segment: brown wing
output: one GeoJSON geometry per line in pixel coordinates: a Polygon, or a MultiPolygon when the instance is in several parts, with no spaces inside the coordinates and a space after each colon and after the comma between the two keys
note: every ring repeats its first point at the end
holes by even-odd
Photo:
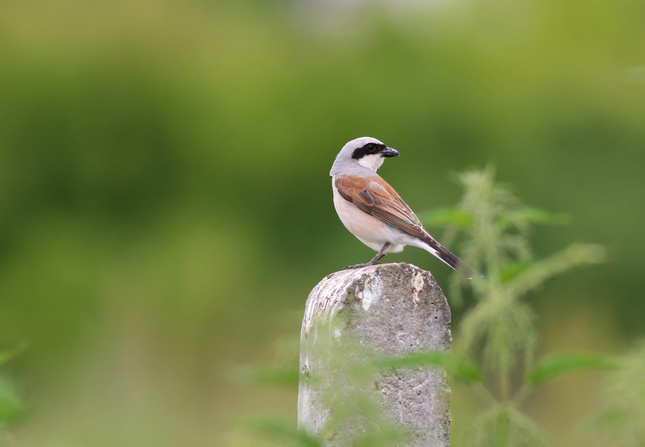
{"type": "Polygon", "coordinates": [[[481,275],[440,244],[424,230],[419,220],[407,204],[403,201],[392,187],[380,177],[360,178],[345,176],[336,176],[335,181],[335,187],[342,197],[363,211],[409,234],[419,238],[428,244],[433,254],[445,263],[469,278],[481,275]]]}
{"type": "Polygon", "coordinates": [[[407,233],[425,240],[429,237],[423,228],[420,221],[410,208],[387,182],[378,176],[367,178],[361,178],[346,176],[336,176],[335,181],[336,188],[342,197],[363,211],[407,233]]]}

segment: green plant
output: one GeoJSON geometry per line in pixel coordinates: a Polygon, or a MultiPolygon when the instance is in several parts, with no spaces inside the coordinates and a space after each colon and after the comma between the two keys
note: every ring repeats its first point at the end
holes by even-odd
{"type": "Polygon", "coordinates": [[[484,272],[483,277],[474,279],[471,284],[459,275],[452,275],[451,296],[460,297],[462,288],[472,286],[475,305],[466,310],[455,335],[454,353],[469,359],[481,368],[480,379],[469,381],[484,398],[488,408],[472,422],[468,438],[470,446],[542,446],[548,444],[547,437],[537,425],[520,411],[520,405],[525,396],[535,387],[564,373],[581,369],[616,367],[614,359],[588,354],[562,354],[535,360],[538,337],[535,312],[524,299],[528,293],[537,289],[550,278],[581,265],[601,262],[604,258],[604,248],[593,244],[574,244],[542,260],[533,259],[528,237],[532,225],[564,221],[563,217],[525,206],[505,187],[494,183],[494,171],[490,167],[484,170],[465,172],[457,177],[465,191],[462,200],[456,207],[426,214],[425,219],[435,224],[442,224],[450,228],[448,237],[453,238],[459,231],[465,235],[460,253],[474,267],[484,272]],[[523,379],[519,385],[512,385],[512,375],[523,372],[523,379]]]}
{"type": "MultiPolygon", "coordinates": [[[[26,404],[24,399],[10,375],[0,370],[0,447],[11,446],[13,443],[10,433],[6,430],[6,427],[20,419],[24,414],[26,410],[26,404]]],[[[26,344],[22,343],[15,348],[8,350],[0,351],[0,367],[2,367],[24,351],[26,344]]]]}
{"type": "Polygon", "coordinates": [[[618,367],[607,375],[604,388],[604,410],[591,421],[591,427],[596,430],[600,437],[602,445],[611,445],[617,447],[637,447],[645,445],[645,384],[645,342],[641,341],[635,348],[615,360],[618,367]]]}
{"type": "MultiPolygon", "coordinates": [[[[449,296],[460,304],[463,290],[471,287],[475,304],[466,310],[455,332],[452,352],[424,352],[396,358],[367,358],[366,362],[356,366],[345,380],[367,380],[379,370],[427,367],[443,368],[452,379],[466,384],[485,402],[486,408],[469,423],[468,447],[536,447],[549,445],[549,438],[538,425],[520,410],[526,396],[537,387],[564,374],[582,370],[617,369],[613,385],[619,395],[628,394],[627,384],[645,375],[645,356],[641,353],[633,361],[586,353],[558,353],[536,358],[538,336],[535,313],[525,299],[528,293],[540,288],[548,279],[578,266],[603,262],[605,255],[604,248],[594,244],[573,244],[544,259],[534,259],[530,247],[529,236],[532,225],[560,223],[566,221],[564,217],[526,206],[505,187],[494,182],[494,171],[490,167],[483,170],[466,172],[457,176],[465,192],[458,206],[427,213],[421,217],[427,223],[448,227],[448,240],[463,232],[461,255],[470,265],[484,273],[482,277],[469,280],[458,274],[452,275],[449,296]],[[625,363],[630,364],[628,368],[618,369],[625,363]],[[511,379],[518,376],[522,378],[519,382],[511,379]]],[[[645,435],[635,415],[645,414],[645,396],[640,384],[638,396],[643,394],[640,409],[634,413],[621,404],[626,400],[613,399],[608,412],[599,419],[612,421],[617,416],[621,423],[610,425],[627,427],[630,439],[641,439],[645,435]]],[[[314,438],[306,436],[294,429],[293,424],[268,421],[254,425],[289,440],[295,445],[324,445],[323,437],[314,438]]],[[[236,375],[250,378],[252,382],[293,383],[295,376],[278,367],[246,370],[236,375]]],[[[343,424],[343,417],[355,417],[356,412],[373,415],[378,411],[371,404],[361,408],[360,402],[369,402],[364,396],[348,396],[348,401],[356,401],[358,405],[343,404],[340,408],[351,408],[351,415],[343,414],[333,420],[333,424],[343,424]]],[[[374,446],[384,441],[365,437],[359,445],[374,446]]],[[[626,447],[638,444],[625,442],[626,447]]]]}

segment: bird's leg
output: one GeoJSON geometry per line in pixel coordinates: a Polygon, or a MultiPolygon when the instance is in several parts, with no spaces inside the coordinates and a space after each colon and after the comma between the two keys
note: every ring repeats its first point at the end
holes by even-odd
{"type": "Polygon", "coordinates": [[[386,242],[382,248],[368,264],[368,265],[372,265],[377,264],[380,259],[384,257],[386,253],[385,252],[390,245],[390,243],[386,242]]]}
{"type": "Polygon", "coordinates": [[[360,268],[377,264],[380,259],[384,257],[386,253],[385,252],[390,245],[390,243],[386,242],[379,252],[375,255],[373,259],[367,263],[362,264],[358,264],[344,267],[344,269],[353,269],[360,268]]]}

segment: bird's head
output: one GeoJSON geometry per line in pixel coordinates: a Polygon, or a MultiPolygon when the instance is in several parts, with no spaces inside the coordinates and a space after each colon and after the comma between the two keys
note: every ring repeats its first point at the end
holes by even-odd
{"type": "Polygon", "coordinates": [[[399,152],[376,139],[371,137],[360,137],[345,144],[339,153],[332,167],[332,175],[340,174],[343,168],[349,168],[356,163],[363,167],[371,170],[375,172],[380,168],[383,163],[385,158],[399,156],[399,152]]]}

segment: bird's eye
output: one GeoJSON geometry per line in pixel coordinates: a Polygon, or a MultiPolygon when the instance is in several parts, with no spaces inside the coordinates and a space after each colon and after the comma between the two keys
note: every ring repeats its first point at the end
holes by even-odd
{"type": "Polygon", "coordinates": [[[368,153],[372,154],[376,152],[377,152],[378,148],[375,144],[371,143],[367,143],[369,144],[365,145],[365,149],[368,153]]]}

